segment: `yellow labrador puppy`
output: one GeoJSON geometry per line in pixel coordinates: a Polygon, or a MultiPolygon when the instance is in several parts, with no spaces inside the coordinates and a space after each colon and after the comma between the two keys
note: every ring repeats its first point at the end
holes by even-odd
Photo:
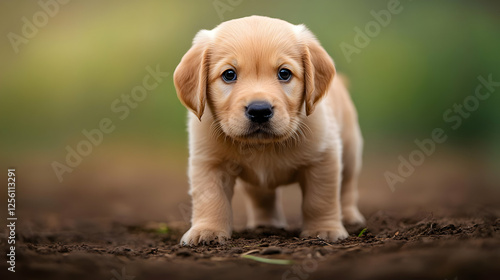
{"type": "Polygon", "coordinates": [[[179,99],[189,110],[189,165],[190,193],[193,205],[192,226],[181,239],[181,245],[222,243],[231,237],[232,229],[231,201],[235,184],[240,185],[246,194],[248,214],[248,226],[269,225],[279,227],[287,226],[281,207],[278,186],[299,182],[303,196],[302,210],[303,216],[302,236],[318,237],[332,242],[349,236],[342,223],[361,224],[365,222],[357,207],[357,179],[361,164],[362,140],[355,109],[341,78],[336,74],[333,61],[305,25],[294,25],[282,20],[259,16],[251,16],[222,23],[212,30],[200,30],[194,39],[191,49],[184,55],[174,74],[174,81],[179,99]]]}

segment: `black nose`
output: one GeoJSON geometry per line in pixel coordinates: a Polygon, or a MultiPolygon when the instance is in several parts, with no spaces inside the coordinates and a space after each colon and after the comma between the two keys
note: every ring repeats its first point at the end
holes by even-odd
{"type": "Polygon", "coordinates": [[[249,104],[246,108],[246,116],[253,122],[260,123],[264,123],[268,121],[272,118],[273,114],[273,108],[270,103],[259,101],[257,102],[253,102],[249,104]]]}

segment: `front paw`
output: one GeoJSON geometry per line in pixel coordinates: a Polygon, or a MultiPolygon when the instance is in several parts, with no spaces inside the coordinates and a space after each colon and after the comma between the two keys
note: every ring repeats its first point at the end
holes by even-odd
{"type": "Polygon", "coordinates": [[[181,246],[195,246],[200,244],[207,245],[224,244],[231,237],[231,233],[226,230],[219,230],[206,228],[196,227],[192,227],[182,236],[180,243],[181,246]]]}
{"type": "Polygon", "coordinates": [[[333,242],[344,239],[348,237],[348,233],[344,227],[343,225],[338,225],[336,226],[324,228],[308,229],[304,229],[301,234],[301,237],[313,237],[322,239],[328,241],[333,242]]]}

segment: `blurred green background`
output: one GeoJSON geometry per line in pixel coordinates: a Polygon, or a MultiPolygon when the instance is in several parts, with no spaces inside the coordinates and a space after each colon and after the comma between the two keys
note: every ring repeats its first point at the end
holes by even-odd
{"type": "MultiPolygon", "coordinates": [[[[213,28],[222,21],[254,14],[280,18],[296,24],[303,23],[309,27],[336,62],[337,69],[349,77],[351,93],[358,110],[366,144],[365,155],[383,155],[391,159],[386,169],[396,169],[398,154],[406,155],[415,147],[412,141],[429,137],[433,128],[442,127],[449,136],[448,141],[441,145],[459,154],[476,153],[490,169],[498,166],[500,155],[500,88],[487,100],[481,102],[478,109],[455,131],[443,119],[443,113],[474,93],[479,76],[487,77],[491,74],[494,81],[500,81],[500,5],[498,1],[400,1],[403,10],[398,14],[393,14],[390,23],[348,62],[340,47],[342,41],[354,45],[355,27],[363,28],[374,19],[370,12],[386,9],[389,1],[163,1],[71,1],[58,7],[59,11],[24,44],[15,52],[8,36],[11,32],[22,36],[23,16],[32,22],[34,14],[43,10],[37,1],[0,1],[0,99],[0,162],[2,167],[27,165],[38,154],[36,165],[47,166],[46,172],[51,172],[50,164],[54,161],[64,162],[67,145],[74,147],[83,138],[82,129],[96,129],[101,118],[110,118],[116,126],[115,131],[104,137],[103,145],[96,147],[89,157],[106,157],[107,150],[115,148],[123,158],[132,157],[145,149],[162,151],[165,161],[173,162],[171,167],[158,165],[158,169],[173,168],[184,171],[187,155],[186,110],[177,99],[172,80],[172,73],[198,30],[213,28]],[[127,94],[147,76],[146,66],[157,67],[171,75],[134,108],[126,119],[120,120],[110,107],[111,103],[123,94],[127,94]]],[[[55,180],[54,173],[45,175],[55,180]]]]}

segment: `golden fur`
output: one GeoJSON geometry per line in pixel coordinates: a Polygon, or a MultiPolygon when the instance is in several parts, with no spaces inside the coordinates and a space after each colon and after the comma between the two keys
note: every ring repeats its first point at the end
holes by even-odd
{"type": "Polygon", "coordinates": [[[191,48],[183,57],[174,74],[174,81],[179,99],[191,112],[189,116],[189,166],[190,192],[193,202],[192,225],[180,242],[184,245],[195,245],[202,243],[223,242],[230,238],[232,230],[231,200],[235,183],[245,189],[248,212],[248,226],[266,225],[285,227],[287,223],[280,205],[279,186],[298,182],[303,192],[303,226],[302,236],[311,236],[333,241],[348,237],[342,222],[353,224],[364,224],[364,219],[357,207],[357,178],[361,165],[362,139],[357,120],[356,112],[344,83],[335,72],[333,61],[308,29],[302,25],[293,25],[285,21],[259,16],[252,16],[222,23],[212,30],[202,30],[196,35],[191,48]],[[250,102],[259,100],[272,104],[274,113],[266,127],[252,131],[250,121],[245,115],[245,108],[250,102]],[[228,68],[237,72],[237,82],[227,83],[220,76],[228,68]],[[293,75],[289,82],[279,81],[276,74],[281,68],[290,69],[293,75]]]}

